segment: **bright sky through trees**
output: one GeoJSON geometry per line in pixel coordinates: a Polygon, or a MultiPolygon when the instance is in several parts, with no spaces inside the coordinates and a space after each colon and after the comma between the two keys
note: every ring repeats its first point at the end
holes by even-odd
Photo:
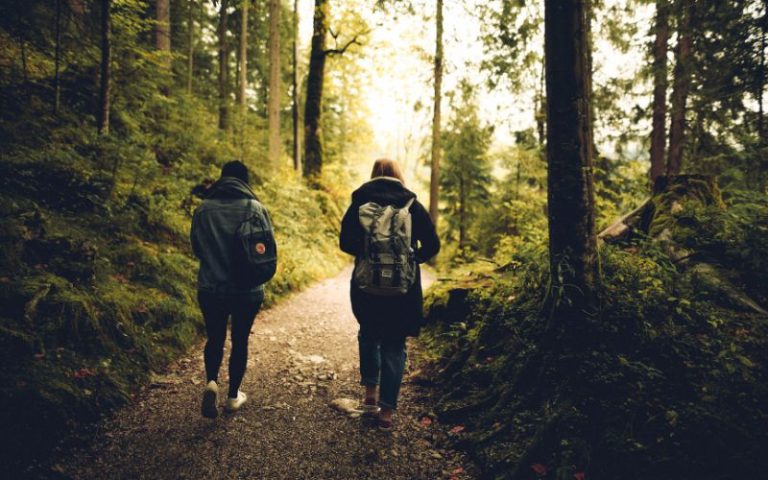
{"type": "MultiPolygon", "coordinates": [[[[367,20],[371,29],[367,44],[357,54],[369,81],[362,86],[370,115],[369,119],[374,135],[368,158],[349,159],[360,164],[360,174],[365,176],[371,159],[383,156],[395,158],[403,164],[409,175],[426,176],[428,170],[423,160],[429,146],[428,142],[432,92],[432,60],[435,30],[433,1],[414,0],[415,15],[401,12],[373,10],[372,2],[356,0],[337,0],[332,5],[334,18],[338,18],[344,9],[355,9],[367,20]]],[[[479,110],[482,118],[495,126],[494,147],[498,149],[513,142],[513,132],[534,127],[534,88],[538,79],[530,78],[526,83],[531,88],[514,95],[504,83],[489,91],[486,72],[481,71],[480,65],[484,56],[484,47],[481,39],[482,25],[478,5],[489,3],[482,0],[445,1],[445,59],[444,98],[446,115],[450,115],[448,96],[463,77],[478,86],[479,110]]],[[[596,86],[615,79],[633,78],[641,66],[653,12],[651,6],[634,12],[634,18],[620,19],[637,27],[638,35],[632,38],[625,52],[620,51],[601,36],[595,46],[594,61],[596,86]]],[[[300,43],[303,56],[307,54],[312,25],[313,0],[300,0],[300,43]]],[[[648,85],[636,85],[634,94],[624,97],[621,107],[629,114],[636,105],[645,108],[651,98],[648,85]]],[[[596,136],[599,142],[622,128],[650,129],[648,125],[602,125],[598,118],[596,136]]],[[[606,19],[597,19],[594,26],[596,33],[606,27],[606,19]]],[[[624,5],[623,0],[607,0],[605,11],[612,5],[624,5]]],[[[536,42],[543,53],[543,35],[536,42]]],[[[354,33],[342,30],[342,37],[354,33]]],[[[606,144],[605,153],[610,153],[610,146],[606,144]]]]}

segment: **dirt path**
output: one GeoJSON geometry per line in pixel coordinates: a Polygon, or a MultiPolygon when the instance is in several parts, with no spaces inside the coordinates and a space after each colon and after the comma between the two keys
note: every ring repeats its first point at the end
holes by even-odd
{"type": "MultiPolygon", "coordinates": [[[[454,452],[436,449],[435,440],[444,434],[437,425],[423,425],[419,418],[430,408],[424,402],[424,393],[406,379],[393,433],[379,432],[367,418],[356,418],[332,409],[329,402],[340,397],[359,399],[356,324],[348,303],[348,269],[338,276],[322,282],[258,315],[252,332],[249,364],[242,390],[249,394],[249,403],[235,415],[221,415],[215,420],[203,419],[198,410],[204,381],[201,348],[196,349],[141,394],[136,403],[122,410],[99,426],[90,444],[55,465],[53,470],[62,478],[105,479],[345,479],[474,479],[469,463],[454,452]]],[[[226,355],[220,380],[226,387],[226,355]]]]}

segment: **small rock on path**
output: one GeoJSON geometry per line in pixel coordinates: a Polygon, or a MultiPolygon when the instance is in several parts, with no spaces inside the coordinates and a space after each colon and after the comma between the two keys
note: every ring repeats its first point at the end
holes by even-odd
{"type": "MultiPolygon", "coordinates": [[[[252,331],[247,373],[241,388],[250,398],[240,412],[210,420],[200,416],[200,402],[203,385],[202,345],[172,366],[171,371],[142,392],[135,402],[101,423],[87,444],[57,461],[52,472],[58,478],[95,479],[317,479],[328,480],[389,479],[476,479],[476,469],[461,454],[441,448],[434,440],[442,436],[439,425],[420,422],[423,412],[431,410],[418,386],[408,383],[407,372],[392,434],[378,431],[370,418],[353,413],[350,399],[359,401],[362,391],[358,383],[357,326],[349,304],[349,268],[336,277],[320,282],[258,315],[252,331]],[[330,406],[336,400],[342,400],[343,408],[330,406]]],[[[221,397],[226,395],[228,351],[220,375],[221,397]]],[[[425,287],[432,281],[431,275],[424,271],[425,287]]]]}

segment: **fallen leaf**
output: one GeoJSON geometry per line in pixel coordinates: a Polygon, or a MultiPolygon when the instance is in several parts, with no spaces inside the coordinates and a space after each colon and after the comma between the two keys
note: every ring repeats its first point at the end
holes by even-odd
{"type": "Polygon", "coordinates": [[[73,374],[74,378],[79,379],[90,377],[96,375],[93,371],[87,368],[82,368],[78,370],[76,370],[73,374]]]}
{"type": "Polygon", "coordinates": [[[427,427],[431,425],[432,424],[432,420],[431,418],[427,416],[423,416],[420,420],[420,424],[425,427],[427,427]]]}
{"type": "Polygon", "coordinates": [[[450,433],[456,434],[461,432],[466,428],[462,425],[457,425],[450,429],[450,433]]]}
{"type": "Polygon", "coordinates": [[[538,475],[543,476],[547,474],[548,470],[548,469],[545,465],[538,463],[531,465],[531,469],[538,475]]]}

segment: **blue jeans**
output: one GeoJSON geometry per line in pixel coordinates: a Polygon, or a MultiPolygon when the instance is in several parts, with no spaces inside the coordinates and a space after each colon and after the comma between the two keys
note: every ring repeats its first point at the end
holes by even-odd
{"type": "Polygon", "coordinates": [[[361,330],[358,336],[360,360],[361,385],[368,386],[380,385],[379,398],[379,406],[388,409],[396,409],[398,397],[407,357],[405,346],[405,337],[393,339],[384,339],[368,335],[361,330]]]}

